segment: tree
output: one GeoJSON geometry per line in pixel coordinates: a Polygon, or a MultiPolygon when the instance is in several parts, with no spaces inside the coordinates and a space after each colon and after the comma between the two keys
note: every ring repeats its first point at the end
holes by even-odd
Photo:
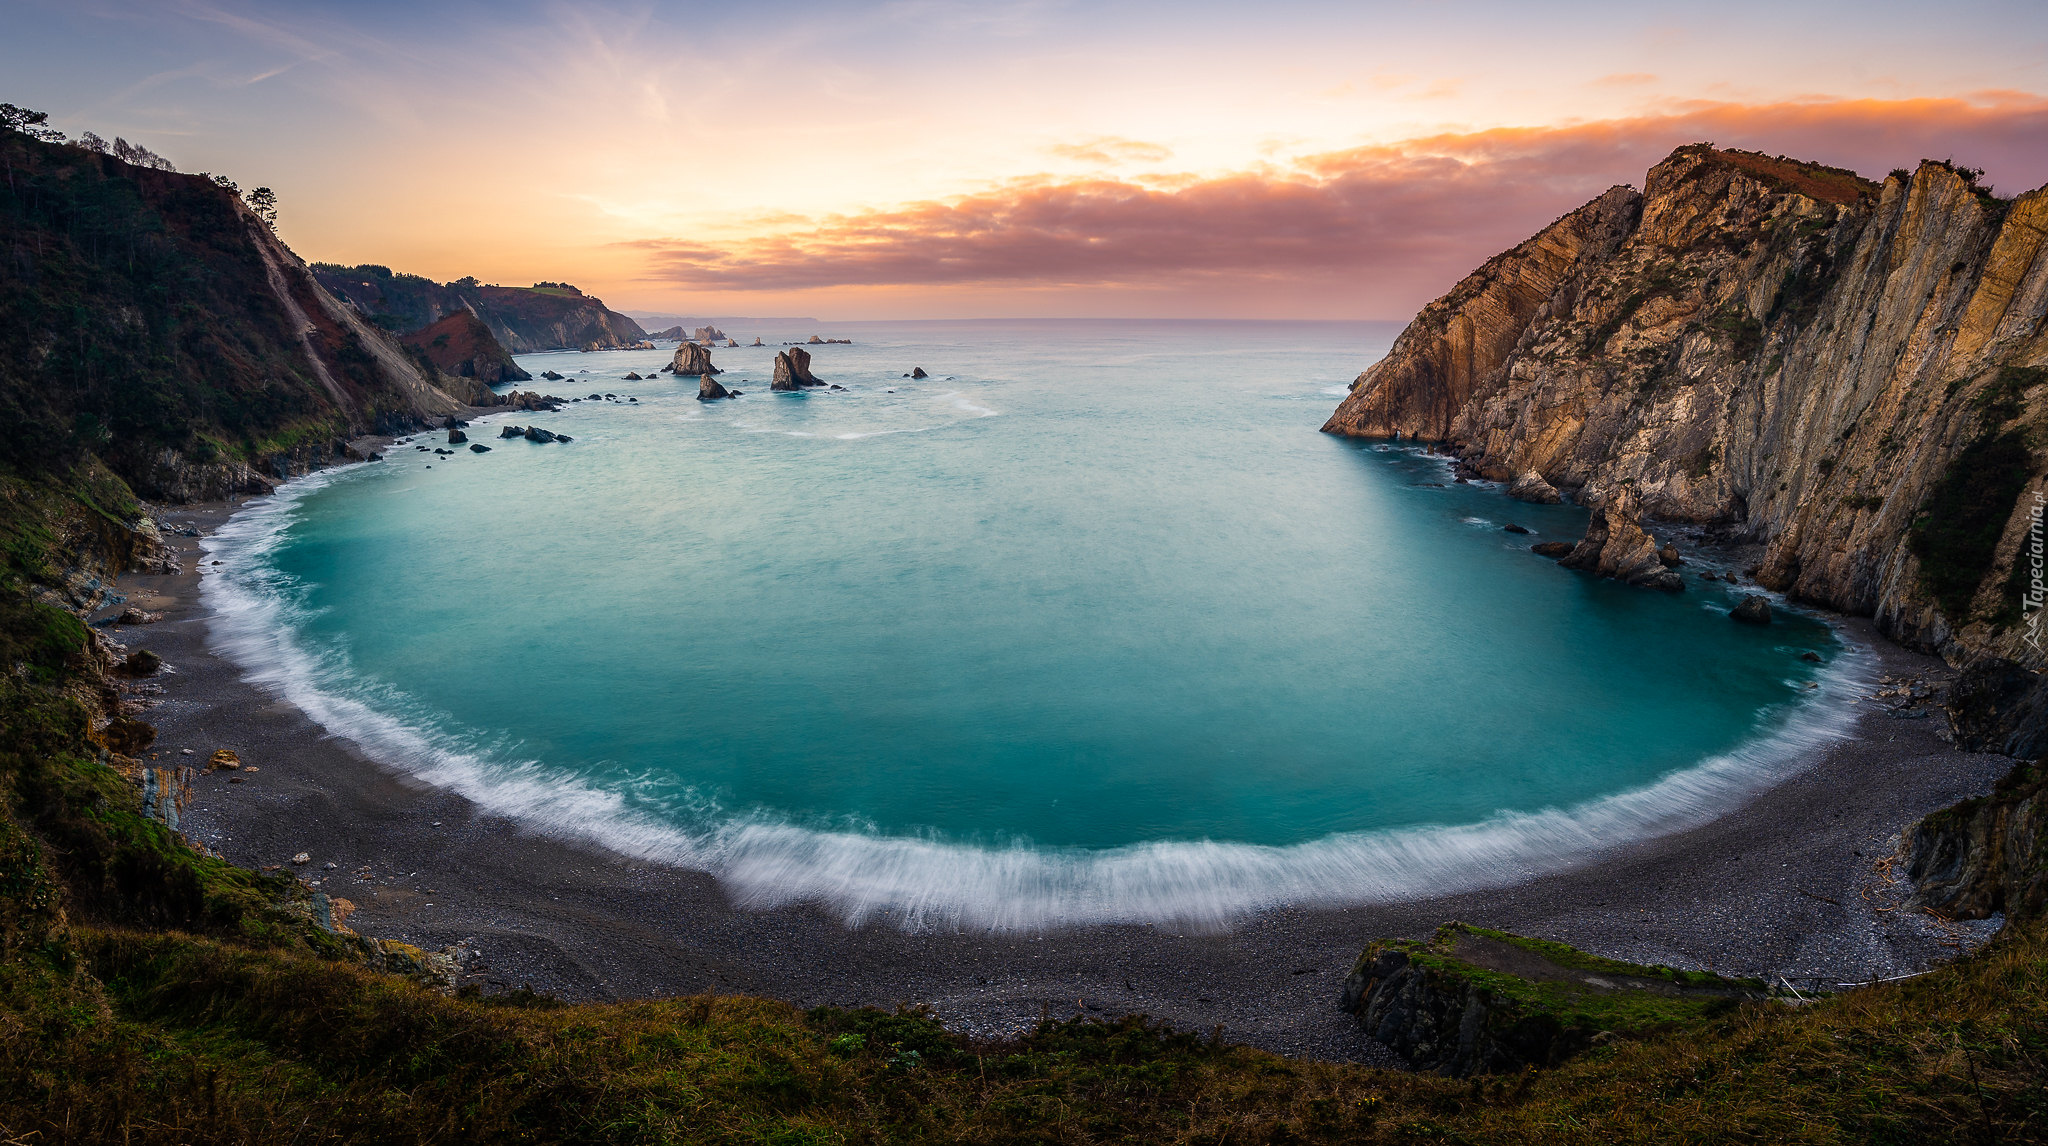
{"type": "Polygon", "coordinates": [[[253,213],[269,227],[274,230],[277,217],[275,193],[269,187],[256,187],[244,195],[245,199],[253,213]]]}
{"type": "Polygon", "coordinates": [[[240,191],[237,183],[225,175],[210,175],[212,179],[217,185],[233,194],[239,195],[240,191]]]}
{"type": "Polygon", "coordinates": [[[62,142],[66,138],[63,132],[47,126],[48,114],[7,103],[0,103],[0,130],[16,132],[37,140],[48,142],[62,142]]]}
{"type": "Polygon", "coordinates": [[[77,141],[78,146],[90,151],[100,154],[110,154],[111,146],[105,140],[92,131],[83,132],[77,141]]]}

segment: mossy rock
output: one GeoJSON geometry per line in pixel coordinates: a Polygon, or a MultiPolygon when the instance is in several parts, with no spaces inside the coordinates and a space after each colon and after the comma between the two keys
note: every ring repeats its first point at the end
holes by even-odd
{"type": "Polygon", "coordinates": [[[1346,980],[1341,1003],[1377,1039],[1408,1058],[1417,1069],[1459,1076],[1554,1066],[1609,1038],[1646,1034],[1706,1018],[1768,993],[1760,981],[1727,979],[1707,973],[1631,964],[1592,955],[1562,944],[1452,923],[1442,927],[1430,941],[1380,940],[1367,948],[1346,980]]]}

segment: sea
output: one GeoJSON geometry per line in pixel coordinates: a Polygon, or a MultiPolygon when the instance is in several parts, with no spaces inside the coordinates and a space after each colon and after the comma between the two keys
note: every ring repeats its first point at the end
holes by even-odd
{"type": "Polygon", "coordinates": [[[1372,323],[1047,320],[855,323],[727,332],[765,344],[712,351],[736,400],[699,403],[696,379],[657,373],[673,350],[522,354],[530,388],[580,400],[554,412],[493,412],[466,428],[479,453],[434,431],[392,445],[381,461],[317,472],[245,507],[208,541],[213,638],[253,680],[395,769],[469,797],[509,832],[542,832],[714,875],[734,901],[757,908],[813,903],[853,924],[1015,931],[1122,922],[1222,928],[1277,907],[1342,907],[1511,884],[1715,818],[1798,767],[1805,751],[1845,730],[1864,659],[1822,622],[1783,607],[1769,628],[1730,623],[1738,588],[1690,576],[1681,595],[1634,589],[1562,569],[1529,547],[1582,534],[1583,508],[1521,504],[1421,449],[1318,432],[1357,371],[1384,355],[1399,327],[1372,323]],[[826,389],[774,394],[767,386],[778,345],[818,334],[852,343],[807,346],[826,389]],[[540,425],[568,442],[500,437],[506,426],[540,425]]]}

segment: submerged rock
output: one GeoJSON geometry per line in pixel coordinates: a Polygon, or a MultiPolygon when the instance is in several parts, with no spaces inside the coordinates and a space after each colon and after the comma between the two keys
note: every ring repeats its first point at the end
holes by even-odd
{"type": "Polygon", "coordinates": [[[1507,492],[1510,497],[1521,501],[1539,504],[1558,504],[1562,501],[1560,493],[1537,472],[1531,469],[1518,477],[1509,485],[1507,492]]]}
{"type": "Polygon", "coordinates": [[[1745,597],[1729,614],[1732,620],[1748,624],[1767,625],[1772,622],[1772,610],[1769,598],[1761,594],[1752,594],[1745,597]]]}
{"type": "Polygon", "coordinates": [[[1532,552],[1542,556],[1553,558],[1563,558],[1570,555],[1575,547],[1572,543],[1552,541],[1539,543],[1531,546],[1532,552]]]}
{"type": "Polygon", "coordinates": [[[1527,528],[1515,523],[1510,522],[1503,526],[1504,531],[1512,534],[1525,535],[1531,532],[1527,528]]]}

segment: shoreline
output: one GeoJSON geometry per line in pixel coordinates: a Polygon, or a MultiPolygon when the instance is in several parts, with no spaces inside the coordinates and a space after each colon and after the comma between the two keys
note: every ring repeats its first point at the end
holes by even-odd
{"type": "MultiPolygon", "coordinates": [[[[1549,938],[1630,961],[1789,977],[1803,990],[1820,980],[1856,981],[1917,971],[1990,934],[1985,924],[1942,927],[1929,916],[1889,911],[1904,894],[1875,871],[1917,816],[1987,790],[2012,764],[2007,757],[1956,752],[1936,735],[1943,717],[1901,721],[1862,701],[1851,737],[1810,749],[1813,763],[1715,819],[1687,830],[1613,847],[1576,867],[1509,886],[1377,906],[1267,910],[1211,935],[1152,925],[1091,925],[1031,934],[899,931],[884,923],[851,928],[820,908],[735,909],[713,876],[641,862],[535,833],[393,771],[242,678],[241,669],[209,648],[196,538],[168,537],[188,571],[170,576],[123,575],[127,603],[166,613],[161,624],[112,631],[130,647],[154,649],[174,668],[143,717],[159,727],[158,754],[231,748],[259,772],[202,774],[183,822],[187,835],[250,867],[281,865],[358,907],[349,925],[365,934],[458,951],[464,979],[492,993],[525,985],[575,1000],[738,992],[784,999],[801,1006],[926,1003],[950,1026],[984,1036],[1081,1011],[1101,1017],[1134,1012],[1282,1053],[1400,1065],[1334,1007],[1338,988],[1360,948],[1378,936],[1421,936],[1452,919],[1549,938]],[[315,857],[302,869],[287,863],[300,850],[315,857]]],[[[1947,677],[1941,661],[1893,646],[1861,619],[1833,619],[1879,673],[1947,677]]],[[[212,533],[244,500],[164,509],[164,518],[212,533]]]]}

